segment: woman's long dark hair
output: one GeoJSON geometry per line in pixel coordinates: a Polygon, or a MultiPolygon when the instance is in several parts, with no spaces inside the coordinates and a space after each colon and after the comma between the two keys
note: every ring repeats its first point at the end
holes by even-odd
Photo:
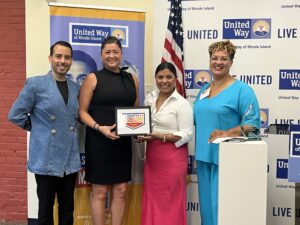
{"type": "Polygon", "coordinates": [[[175,66],[172,63],[168,62],[164,62],[160,64],[159,64],[156,69],[155,72],[155,76],[159,73],[157,72],[163,71],[161,70],[167,69],[171,71],[175,76],[176,78],[177,76],[177,74],[175,66]]]}

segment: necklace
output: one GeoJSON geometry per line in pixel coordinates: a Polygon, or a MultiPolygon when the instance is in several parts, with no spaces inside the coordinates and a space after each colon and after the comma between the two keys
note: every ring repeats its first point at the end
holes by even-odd
{"type": "Polygon", "coordinates": [[[221,85],[217,86],[215,85],[215,83],[212,83],[211,89],[210,90],[211,93],[215,92],[216,90],[220,89],[223,86],[223,83],[221,85]],[[215,87],[216,86],[216,87],[215,87]]]}
{"type": "Polygon", "coordinates": [[[212,82],[211,88],[210,91],[210,95],[214,93],[218,90],[227,85],[227,81],[229,77],[229,79],[231,78],[230,75],[228,76],[226,76],[221,84],[217,86],[215,83],[216,82],[212,82]]]}

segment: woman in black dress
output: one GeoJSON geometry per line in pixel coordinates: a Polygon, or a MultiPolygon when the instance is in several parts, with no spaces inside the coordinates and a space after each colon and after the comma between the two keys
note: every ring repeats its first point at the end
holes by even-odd
{"type": "Polygon", "coordinates": [[[122,57],[122,49],[120,41],[115,37],[109,36],[103,42],[101,48],[101,56],[103,65],[103,69],[87,76],[81,88],[79,98],[80,109],[79,110],[80,119],[87,125],[85,146],[86,156],[86,172],[85,179],[92,184],[92,191],[91,208],[93,221],[93,225],[104,225],[105,219],[105,210],[106,194],[111,187],[112,194],[111,207],[112,221],[112,225],[121,225],[124,215],[126,203],[127,186],[127,182],[131,180],[131,159],[132,155],[131,148],[131,137],[118,137],[114,131],[115,125],[115,107],[138,106],[138,82],[137,77],[120,69],[122,57]]]}

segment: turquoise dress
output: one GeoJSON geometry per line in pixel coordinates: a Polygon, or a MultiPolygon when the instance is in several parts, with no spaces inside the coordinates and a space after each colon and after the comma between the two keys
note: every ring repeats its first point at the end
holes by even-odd
{"type": "Polygon", "coordinates": [[[205,85],[198,94],[194,103],[194,112],[196,135],[195,139],[196,141],[196,156],[195,154],[196,160],[212,163],[218,165],[218,144],[208,144],[209,137],[214,129],[227,130],[242,124],[252,125],[260,129],[260,112],[256,96],[253,90],[246,84],[237,80],[217,95],[211,98],[204,98],[200,100],[199,98],[202,92],[209,88],[209,84],[205,85]]]}
{"type": "Polygon", "coordinates": [[[218,172],[219,150],[219,144],[208,143],[208,140],[214,129],[223,130],[227,130],[240,125],[243,124],[251,125],[257,128],[260,128],[260,112],[258,103],[254,91],[246,84],[237,80],[216,96],[209,98],[205,97],[200,99],[202,93],[209,88],[209,84],[205,85],[198,94],[194,103],[195,133],[195,157],[197,161],[198,188],[200,205],[201,225],[217,225],[218,221],[217,215],[218,209],[218,172]]]}

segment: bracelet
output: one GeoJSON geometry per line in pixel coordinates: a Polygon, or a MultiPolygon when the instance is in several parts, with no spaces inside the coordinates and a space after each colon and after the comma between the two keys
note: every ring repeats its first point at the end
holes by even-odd
{"type": "Polygon", "coordinates": [[[98,124],[97,129],[97,131],[103,134],[101,130],[100,129],[101,126],[98,124]]]}
{"type": "Polygon", "coordinates": [[[161,142],[166,142],[166,135],[164,133],[163,137],[163,141],[161,142]]]}
{"type": "Polygon", "coordinates": [[[99,130],[100,126],[98,123],[96,126],[96,130],[99,131],[101,130],[99,130]]]}
{"type": "Polygon", "coordinates": [[[100,126],[99,125],[96,121],[94,125],[93,124],[93,129],[96,130],[98,130],[96,129],[100,126]],[[97,125],[98,125],[98,126],[97,127],[97,125]]]}
{"type": "Polygon", "coordinates": [[[246,137],[246,136],[243,126],[240,126],[241,131],[243,136],[246,137]]]}

